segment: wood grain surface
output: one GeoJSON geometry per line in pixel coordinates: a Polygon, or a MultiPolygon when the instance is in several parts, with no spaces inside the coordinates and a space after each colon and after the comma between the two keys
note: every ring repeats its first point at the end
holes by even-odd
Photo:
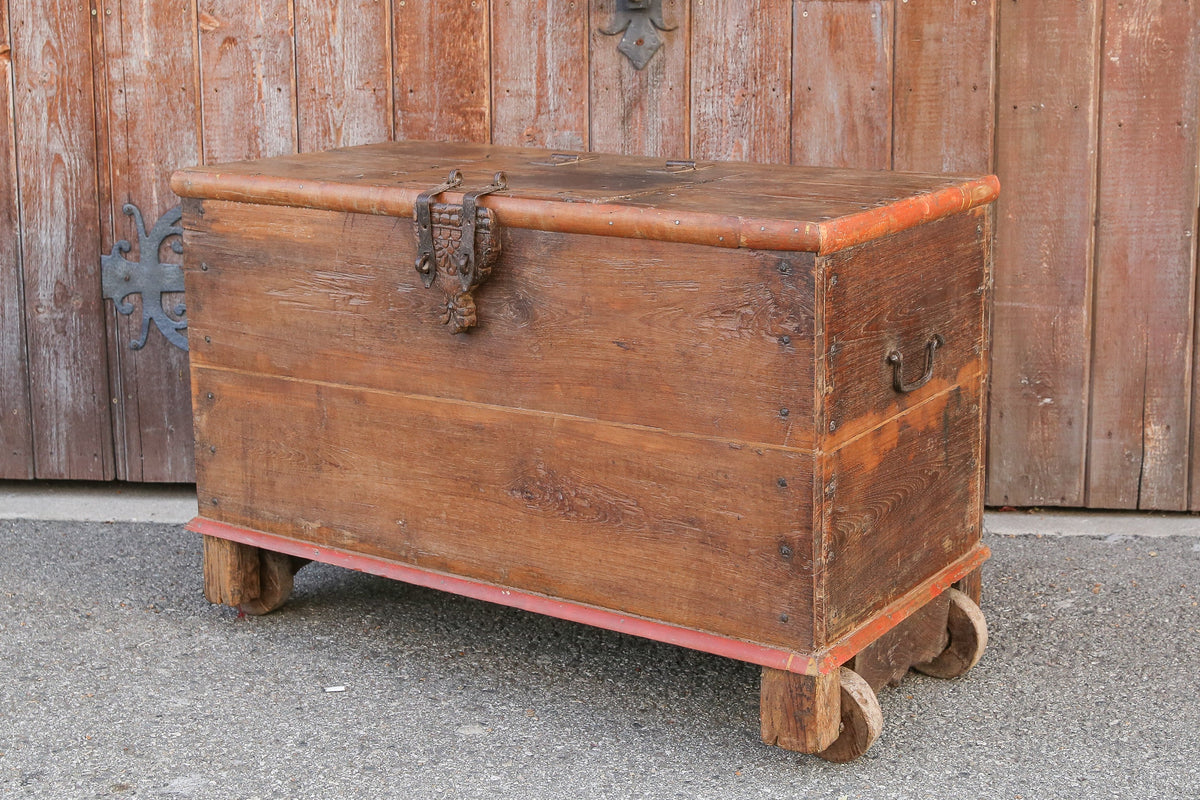
{"type": "Polygon", "coordinates": [[[949,604],[947,596],[943,593],[932,599],[918,611],[893,628],[855,656],[846,666],[862,677],[874,691],[888,685],[897,686],[912,666],[929,661],[943,653],[949,641],[947,630],[949,604]]]}
{"type": "Polygon", "coordinates": [[[392,138],[394,106],[393,95],[390,4],[379,0],[294,0],[295,55],[298,150],[305,152],[383,141],[392,138]]]}
{"type": "Polygon", "coordinates": [[[889,0],[850,2],[842,0],[820,0],[795,4],[792,66],[791,163],[828,166],[887,169],[891,166],[892,138],[893,3],[889,0]]]}
{"type": "MultiPolygon", "coordinates": [[[[118,239],[134,244],[128,258],[137,259],[138,232],[133,218],[122,211],[127,202],[141,209],[147,228],[180,201],[168,187],[173,170],[200,162],[200,117],[194,75],[196,41],[189,7],[169,0],[154,0],[148,3],[119,0],[101,15],[102,91],[99,106],[108,159],[102,196],[103,252],[110,252],[118,239]]],[[[110,330],[117,477],[128,481],[188,481],[193,479],[190,392],[187,354],[170,344],[153,327],[143,349],[133,350],[129,344],[140,336],[140,312],[121,316],[110,303],[105,308],[110,330]]],[[[163,296],[163,306],[171,309],[185,298],[181,294],[163,296]]],[[[161,258],[180,264],[183,258],[164,245],[161,258]]],[[[137,305],[143,301],[135,296],[129,300],[137,305]]]]}
{"type": "Polygon", "coordinates": [[[992,373],[988,500],[992,504],[1083,506],[1087,441],[1096,173],[1100,16],[1098,4],[1055,0],[1035,3],[1000,3],[997,121],[997,168],[1006,181],[996,207],[995,329],[992,373]],[[1053,213],[1029,214],[1031,208],[1054,209],[1053,213]]]}
{"type": "Polygon", "coordinates": [[[642,70],[637,70],[626,56],[616,49],[622,35],[606,35],[602,31],[612,28],[617,0],[597,0],[590,4],[590,91],[589,96],[591,149],[603,152],[653,156],[669,159],[687,159],[690,155],[690,63],[688,47],[691,35],[689,3],[684,0],[665,0],[662,5],[664,24],[674,29],[659,32],[665,43],[642,70]]]}
{"type": "Polygon", "coordinates": [[[976,478],[981,461],[979,434],[980,389],[977,383],[953,387],[841,446],[822,458],[824,508],[824,632],[818,631],[819,643],[829,643],[871,618],[907,588],[916,585],[968,552],[981,538],[982,503],[976,478]]]}
{"type": "Polygon", "coordinates": [[[791,131],[788,110],[791,95],[790,46],[792,27],[792,4],[763,0],[705,0],[692,19],[691,141],[694,158],[775,163],[790,162],[791,131]]]}
{"type": "Polygon", "coordinates": [[[516,230],[507,231],[493,276],[476,292],[479,328],[453,337],[441,323],[441,293],[424,289],[414,268],[416,237],[413,222],[382,217],[208,202],[203,217],[190,203],[186,214],[190,306],[195,317],[193,360],[198,363],[513,406],[745,441],[800,447],[812,446],[812,256],[516,230]]]}
{"type": "Polygon", "coordinates": [[[256,158],[294,152],[298,148],[296,81],[292,10],[290,0],[196,0],[198,9],[199,51],[204,162],[209,163],[256,158]]]}
{"type": "Polygon", "coordinates": [[[1188,507],[1189,420],[1192,380],[1195,277],[1198,138],[1195,122],[1200,112],[1200,6],[1176,0],[1154,4],[1110,3],[1104,8],[1104,64],[1099,136],[1100,158],[1090,436],[1087,503],[1110,508],[1183,509],[1188,507]]]}
{"type": "Polygon", "coordinates": [[[30,423],[28,361],[26,356],[20,226],[20,204],[13,120],[13,75],[7,4],[0,3],[0,479],[28,479],[34,476],[32,432],[30,423]]]}
{"type": "Polygon", "coordinates": [[[800,675],[764,667],[761,674],[760,703],[761,738],[767,744],[802,753],[815,753],[826,749],[838,738],[841,718],[839,670],[821,675],[800,675]]]}
{"type": "Polygon", "coordinates": [[[492,141],[498,144],[534,146],[562,149],[589,149],[589,121],[588,4],[574,0],[491,0],[492,56],[491,70],[492,112],[492,141]]]}
{"type": "Polygon", "coordinates": [[[68,0],[15,0],[9,4],[12,54],[26,68],[15,71],[14,133],[19,157],[22,273],[24,280],[25,316],[36,476],[42,478],[111,479],[114,475],[111,417],[102,301],[100,292],[96,123],[92,79],[90,14],[68,0]]]}
{"type": "Polygon", "coordinates": [[[727,442],[494,406],[206,368],[193,363],[200,503],[207,518],[334,547],[341,547],[422,567],[756,642],[810,652],[812,625],[810,506],[813,457],[808,452],[733,446],[727,442]]]}
{"type": "Polygon", "coordinates": [[[439,4],[434,14],[428,2],[397,2],[393,0],[394,101],[395,111],[394,138],[481,142],[491,142],[492,129],[490,2],[448,3],[439,4]]]}
{"type": "Polygon", "coordinates": [[[991,171],[994,122],[994,54],[995,0],[924,0],[895,4],[895,52],[893,130],[893,168],[901,170],[937,171],[991,171]]]}

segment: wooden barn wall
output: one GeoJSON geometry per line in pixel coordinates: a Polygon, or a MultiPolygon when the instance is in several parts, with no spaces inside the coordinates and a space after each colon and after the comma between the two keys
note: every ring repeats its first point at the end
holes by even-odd
{"type": "Polygon", "coordinates": [[[0,0],[0,478],[192,480],[187,358],[153,329],[143,350],[130,349],[138,324],[100,299],[99,255],[137,234],[125,203],[139,205],[149,225],[176,203],[166,181],[176,167],[386,140],[432,138],[705,159],[999,173],[1004,189],[996,210],[996,274],[988,497],[990,504],[1200,510],[1200,412],[1197,408],[1196,236],[1200,188],[1200,4],[1189,0],[664,0],[664,45],[642,72],[634,70],[609,34],[615,0],[0,0]]]}

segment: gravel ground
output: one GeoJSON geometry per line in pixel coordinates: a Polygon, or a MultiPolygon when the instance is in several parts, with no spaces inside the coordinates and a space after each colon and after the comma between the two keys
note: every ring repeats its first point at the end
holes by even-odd
{"type": "Polygon", "coordinates": [[[1200,634],[1200,540],[1187,538],[988,536],[995,555],[986,568],[984,609],[991,627],[991,649],[969,676],[948,682],[912,675],[899,687],[879,693],[886,723],[881,738],[862,760],[842,766],[764,746],[758,739],[757,667],[316,564],[299,573],[292,601],[280,612],[253,619],[203,600],[198,538],[177,525],[19,521],[0,521],[0,797],[10,798],[180,797],[185,798],[1022,798],[1196,798],[1200,793],[1200,634]]]}

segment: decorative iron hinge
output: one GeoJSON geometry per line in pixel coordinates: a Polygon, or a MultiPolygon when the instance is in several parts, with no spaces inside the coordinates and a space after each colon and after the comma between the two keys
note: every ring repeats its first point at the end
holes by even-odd
{"type": "Polygon", "coordinates": [[[462,185],[463,179],[461,170],[453,170],[444,184],[422,192],[414,202],[414,214],[417,225],[418,253],[415,266],[424,286],[428,289],[436,283],[445,298],[443,323],[449,326],[451,334],[463,332],[478,323],[473,291],[490,276],[492,267],[500,253],[500,224],[491,210],[478,206],[478,197],[506,189],[506,178],[504,172],[497,172],[491,185],[464,193],[461,206],[433,202],[437,195],[462,185]]]}
{"type": "Polygon", "coordinates": [[[612,25],[609,29],[600,28],[600,32],[606,35],[624,34],[618,45],[617,49],[629,59],[637,70],[642,70],[664,43],[658,31],[674,31],[678,26],[669,27],[665,25],[662,8],[662,0],[617,0],[612,25]]]}
{"type": "MultiPolygon", "coordinates": [[[[124,213],[134,218],[138,236],[138,262],[133,262],[121,256],[133,248],[128,240],[117,240],[111,253],[101,256],[102,297],[112,299],[118,312],[130,316],[136,307],[125,299],[134,293],[142,296],[140,336],[129,344],[131,349],[138,350],[146,345],[151,320],[170,343],[183,350],[188,351],[186,307],[183,302],[177,303],[168,314],[163,304],[163,293],[183,293],[184,283],[182,264],[160,262],[160,247],[167,238],[182,236],[181,206],[177,205],[162,215],[148,234],[140,210],[130,202],[123,206],[124,213]]],[[[183,247],[181,238],[169,244],[172,251],[181,255],[183,247]]]]}

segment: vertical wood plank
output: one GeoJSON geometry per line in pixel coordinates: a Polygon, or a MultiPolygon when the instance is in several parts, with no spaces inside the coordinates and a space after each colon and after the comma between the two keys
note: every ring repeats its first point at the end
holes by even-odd
{"type": "Polygon", "coordinates": [[[1090,506],[1111,508],[1186,509],[1191,385],[1197,197],[1197,119],[1200,101],[1200,4],[1183,0],[1162,0],[1148,3],[1106,2],[1104,12],[1098,224],[1096,247],[1095,310],[1087,500],[1090,506]]]}
{"type": "Polygon", "coordinates": [[[290,0],[198,0],[202,100],[203,154],[205,163],[265,157],[295,152],[297,147],[294,54],[290,0]]]}
{"type": "MultiPolygon", "coordinates": [[[[101,50],[107,93],[101,108],[106,109],[110,196],[106,215],[114,227],[102,244],[107,253],[118,238],[135,243],[130,258],[136,258],[138,235],[134,219],[121,210],[127,202],[140,208],[148,228],[179,201],[167,185],[173,170],[200,162],[198,127],[199,110],[194,80],[196,36],[190,4],[169,0],[112,0],[103,8],[101,50]]],[[[131,317],[118,314],[109,305],[108,319],[116,324],[113,351],[118,476],[126,481],[194,481],[190,389],[187,354],[170,344],[153,328],[142,350],[132,350],[129,344],[141,334],[137,312],[131,317]]],[[[166,295],[163,304],[169,310],[183,298],[179,295],[166,295]]],[[[181,258],[164,248],[164,260],[181,258]]]]}
{"type": "Polygon", "coordinates": [[[617,0],[595,0],[591,12],[591,83],[589,96],[591,147],[597,151],[685,159],[690,153],[689,101],[689,74],[690,6],[685,0],[666,0],[662,3],[664,23],[673,30],[659,32],[664,44],[641,71],[616,49],[624,34],[607,35],[602,32],[612,27],[617,0]]]}
{"type": "Polygon", "coordinates": [[[13,76],[7,0],[0,0],[0,479],[31,479],[34,473],[27,357],[25,345],[24,311],[19,228],[20,208],[13,120],[13,76]]]}
{"type": "Polygon", "coordinates": [[[589,148],[588,103],[589,72],[588,55],[588,3],[583,0],[492,0],[492,53],[491,76],[493,111],[492,139],[495,144],[533,146],[579,150],[589,148]]]}
{"type": "Polygon", "coordinates": [[[987,171],[991,169],[994,120],[993,108],[995,0],[923,0],[896,3],[893,134],[893,164],[895,169],[934,172],[987,171]]]}
{"type": "Polygon", "coordinates": [[[996,166],[1003,188],[997,204],[994,329],[988,475],[990,504],[1083,506],[1088,410],[1098,88],[1100,12],[1098,5],[1067,0],[1009,1],[1000,3],[998,29],[996,166]]]}
{"type": "MultiPolygon", "coordinates": [[[[488,143],[491,136],[490,55],[489,0],[434,5],[426,0],[393,0],[395,138],[399,140],[415,139],[488,143]]],[[[500,49],[511,47],[511,43],[501,42],[500,49]]]]}
{"type": "Polygon", "coordinates": [[[692,26],[692,129],[693,157],[786,164],[790,161],[792,4],[768,0],[696,0],[692,26]]]}
{"type": "Polygon", "coordinates": [[[304,152],[386,141],[391,138],[392,122],[390,30],[391,20],[389,5],[385,0],[296,0],[296,60],[299,150],[304,152]]]}
{"type": "Polygon", "coordinates": [[[891,167],[893,17],[891,0],[868,0],[864,2],[846,2],[842,0],[819,0],[797,3],[794,19],[792,102],[792,163],[819,166],[884,169],[891,167]]]}
{"type": "Polygon", "coordinates": [[[100,240],[96,164],[96,123],[92,79],[91,16],[89,6],[66,0],[11,0],[12,50],[15,77],[14,132],[19,159],[21,242],[36,477],[100,480],[113,478],[113,448],[105,333],[99,271],[100,240]]]}

